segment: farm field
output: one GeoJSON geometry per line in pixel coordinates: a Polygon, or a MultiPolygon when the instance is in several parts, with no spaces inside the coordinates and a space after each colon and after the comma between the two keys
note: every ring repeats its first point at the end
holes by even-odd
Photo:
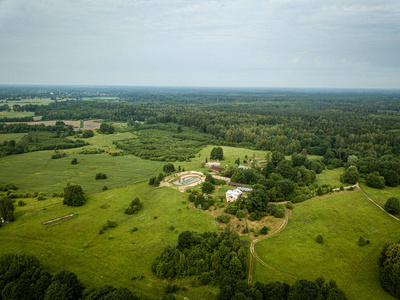
{"type": "Polygon", "coordinates": [[[4,142],[5,141],[15,140],[17,142],[28,133],[8,133],[6,134],[0,134],[0,143],[4,142]]]}
{"type": "MultiPolygon", "coordinates": [[[[41,201],[34,199],[23,199],[28,205],[15,208],[16,221],[11,224],[7,224],[2,228],[0,238],[1,245],[0,254],[13,253],[22,253],[35,255],[47,267],[53,272],[67,269],[75,273],[87,285],[92,286],[108,284],[118,287],[127,287],[147,295],[158,297],[162,296],[168,281],[159,279],[151,272],[151,264],[167,245],[174,245],[180,232],[188,229],[201,232],[208,231],[215,231],[218,225],[212,216],[195,209],[188,209],[187,195],[168,188],[155,188],[145,183],[141,183],[91,195],[89,195],[87,203],[81,207],[70,207],[63,205],[61,198],[51,198],[41,201]],[[144,207],[137,214],[127,215],[123,213],[130,203],[136,197],[140,197],[144,207]],[[56,225],[42,225],[41,222],[67,215],[73,213],[77,215],[56,225]],[[99,231],[108,220],[115,221],[119,225],[115,228],[111,228],[100,235],[99,231]],[[144,276],[143,280],[130,280],[135,277],[144,276]],[[132,231],[136,226],[138,231],[132,231]]],[[[210,299],[218,292],[215,287],[190,288],[189,280],[183,280],[177,283],[188,288],[184,295],[198,299],[210,299]]]]}
{"type": "Polygon", "coordinates": [[[264,262],[279,270],[294,275],[292,277],[267,269],[259,264],[255,264],[255,276],[253,281],[266,282],[272,280],[281,280],[291,283],[297,278],[313,280],[323,275],[326,279],[334,279],[345,292],[349,299],[394,299],[381,288],[379,281],[379,272],[377,262],[382,246],[386,242],[397,242],[400,238],[400,223],[392,219],[380,210],[363,195],[361,191],[356,191],[343,194],[335,194],[330,197],[323,197],[295,206],[286,228],[279,234],[256,244],[255,250],[264,262]],[[360,236],[372,242],[361,248],[357,243],[360,236]],[[317,244],[315,239],[319,233],[324,237],[324,244],[317,244]]]}

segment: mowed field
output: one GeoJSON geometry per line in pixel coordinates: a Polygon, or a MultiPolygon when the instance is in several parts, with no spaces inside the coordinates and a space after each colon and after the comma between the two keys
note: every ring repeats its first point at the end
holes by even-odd
{"type": "Polygon", "coordinates": [[[398,242],[400,238],[400,222],[393,219],[380,210],[363,195],[361,191],[355,191],[346,193],[336,193],[329,197],[322,197],[295,206],[286,228],[279,234],[256,244],[255,251],[268,264],[277,269],[293,275],[289,276],[278,272],[272,271],[257,263],[255,267],[255,276],[254,281],[266,282],[272,280],[279,280],[291,283],[298,278],[313,280],[321,276],[327,279],[334,279],[345,292],[349,299],[393,299],[380,287],[377,260],[384,242],[398,242]],[[370,240],[371,244],[362,247],[357,244],[360,235],[366,240],[370,240]],[[315,239],[320,233],[324,238],[324,244],[318,244],[315,239]]]}
{"type": "MultiPolygon", "coordinates": [[[[169,188],[156,188],[143,183],[115,189],[88,196],[88,202],[83,207],[70,207],[63,205],[61,198],[51,198],[41,201],[34,199],[23,199],[28,205],[21,207],[17,206],[15,213],[16,221],[1,228],[0,241],[0,254],[13,253],[22,253],[35,255],[47,267],[53,272],[65,269],[75,272],[86,285],[91,286],[110,284],[118,287],[122,286],[152,296],[161,297],[168,282],[155,277],[151,270],[151,264],[167,245],[176,245],[178,234],[186,229],[200,232],[217,230],[218,224],[212,216],[195,209],[188,209],[187,195],[169,188]],[[139,197],[143,203],[143,209],[134,215],[125,215],[124,210],[135,197],[139,197]],[[42,225],[41,222],[71,214],[77,214],[74,218],[66,220],[56,225],[42,225]],[[98,233],[107,220],[118,222],[117,227],[108,229],[103,235],[98,233]],[[145,276],[143,280],[132,280],[131,277],[145,276]],[[136,226],[138,231],[132,231],[136,226]]],[[[176,282],[188,288],[185,294],[194,299],[212,299],[217,291],[215,287],[190,288],[189,281],[176,282]]]]}

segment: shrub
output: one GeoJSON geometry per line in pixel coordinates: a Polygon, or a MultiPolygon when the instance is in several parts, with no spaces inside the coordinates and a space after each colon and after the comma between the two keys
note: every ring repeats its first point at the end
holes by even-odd
{"type": "Polygon", "coordinates": [[[317,243],[318,243],[322,244],[324,241],[323,236],[322,235],[318,235],[316,239],[317,243]]]}
{"type": "Polygon", "coordinates": [[[226,213],[232,214],[235,215],[237,213],[238,209],[237,205],[234,203],[229,203],[227,208],[223,211],[226,213]]]}
{"type": "Polygon", "coordinates": [[[142,208],[142,204],[139,198],[137,196],[130,204],[128,208],[125,210],[125,214],[129,214],[130,215],[136,213],[142,208]]]}
{"type": "Polygon", "coordinates": [[[365,240],[361,235],[358,241],[358,245],[360,246],[364,246],[371,243],[370,242],[369,240],[365,240]]]}
{"type": "Polygon", "coordinates": [[[211,182],[207,181],[206,180],[203,184],[202,188],[202,192],[204,193],[208,193],[207,194],[212,192],[214,190],[214,186],[211,182]]]}
{"type": "Polygon", "coordinates": [[[260,231],[261,234],[266,235],[270,229],[269,227],[264,226],[260,231]]]}
{"type": "Polygon", "coordinates": [[[107,179],[107,175],[101,172],[97,173],[95,176],[95,180],[100,180],[107,179]]]}
{"type": "Polygon", "coordinates": [[[230,216],[227,214],[223,215],[221,215],[217,216],[217,221],[221,223],[228,223],[230,220],[230,216]]]}
{"type": "Polygon", "coordinates": [[[237,218],[242,218],[246,217],[246,212],[243,210],[237,210],[236,215],[237,218]]]}
{"type": "Polygon", "coordinates": [[[286,208],[291,209],[293,208],[293,206],[292,202],[288,201],[286,204],[286,208]]]}
{"type": "Polygon", "coordinates": [[[243,234],[247,234],[249,231],[248,227],[245,227],[242,231],[241,233],[243,234]]]}
{"type": "Polygon", "coordinates": [[[39,194],[37,197],[37,198],[39,201],[44,200],[46,200],[46,198],[43,194],[39,194]]]}
{"type": "Polygon", "coordinates": [[[73,158],[71,162],[71,165],[75,165],[78,164],[77,158],[73,158]]]}
{"type": "Polygon", "coordinates": [[[254,212],[250,213],[249,219],[251,220],[249,221],[261,220],[262,216],[257,210],[256,212],[254,212]]]}
{"type": "Polygon", "coordinates": [[[385,204],[384,207],[386,211],[393,215],[395,215],[399,214],[400,210],[400,202],[398,198],[392,197],[388,199],[385,204]]]}
{"type": "Polygon", "coordinates": [[[105,186],[101,189],[104,191],[108,190],[108,188],[109,187],[105,186]]]}
{"type": "Polygon", "coordinates": [[[18,202],[18,206],[25,206],[26,204],[23,200],[19,200],[18,202]]]}
{"type": "Polygon", "coordinates": [[[192,194],[189,194],[188,198],[189,202],[194,202],[196,197],[192,194]]]}

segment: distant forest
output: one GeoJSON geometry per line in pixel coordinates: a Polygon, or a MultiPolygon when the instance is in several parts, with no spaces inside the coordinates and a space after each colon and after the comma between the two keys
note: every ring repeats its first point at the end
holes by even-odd
{"type": "Polygon", "coordinates": [[[324,155],[330,148],[336,158],[345,162],[349,155],[368,156],[398,155],[400,140],[400,90],[357,90],[253,89],[148,88],[108,87],[43,87],[37,90],[26,88],[8,87],[4,87],[0,93],[0,97],[44,97],[49,95],[50,91],[57,91],[55,102],[47,106],[26,107],[31,111],[35,111],[36,116],[43,116],[43,120],[66,120],[101,119],[114,122],[126,122],[138,131],[153,128],[154,124],[162,124],[173,123],[190,129],[192,135],[193,130],[200,135],[197,141],[223,145],[245,147],[252,149],[278,151],[288,155],[301,152],[304,148],[311,155],[324,155]],[[65,97],[80,99],[84,97],[95,100],[89,101],[75,100],[59,101],[65,97]],[[114,97],[114,100],[101,100],[101,96],[106,97],[114,97]]]}

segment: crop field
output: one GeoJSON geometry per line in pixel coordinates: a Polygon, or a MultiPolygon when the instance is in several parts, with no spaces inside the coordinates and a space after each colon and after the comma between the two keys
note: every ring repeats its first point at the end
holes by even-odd
{"type": "Polygon", "coordinates": [[[259,264],[255,264],[255,276],[254,281],[266,282],[272,280],[280,280],[292,283],[297,278],[313,280],[323,275],[326,279],[334,279],[345,292],[349,299],[394,299],[382,290],[379,281],[379,272],[377,262],[382,246],[386,241],[397,242],[400,238],[400,222],[394,220],[381,211],[359,191],[342,194],[335,194],[330,197],[323,197],[295,206],[286,228],[279,234],[257,244],[255,250],[262,260],[274,268],[292,275],[290,276],[270,270],[259,264]],[[371,244],[362,247],[357,244],[360,235],[366,240],[370,240],[371,244]],[[320,233],[324,239],[324,244],[318,244],[315,239],[320,233]]]}
{"type": "MultiPolygon", "coordinates": [[[[34,199],[23,199],[28,205],[21,207],[17,206],[15,211],[16,221],[3,227],[0,236],[0,254],[11,253],[22,253],[34,255],[53,272],[65,269],[75,272],[85,284],[91,286],[109,284],[118,287],[123,286],[148,295],[159,297],[163,295],[167,281],[158,279],[151,271],[151,264],[167,245],[174,245],[180,232],[188,229],[201,232],[217,230],[218,224],[213,217],[195,209],[188,209],[186,195],[169,188],[154,188],[146,183],[142,183],[95,194],[89,195],[87,203],[81,207],[70,207],[63,205],[61,198],[51,198],[41,201],[34,199]],[[137,214],[127,215],[123,213],[130,203],[136,197],[140,197],[144,207],[137,214]],[[74,213],[76,216],[54,225],[42,225],[43,222],[74,213]],[[102,234],[98,232],[109,219],[118,223],[117,228],[110,228],[102,234]],[[144,276],[143,280],[132,280],[132,277],[144,276]]],[[[188,281],[177,282],[190,288],[185,295],[197,295],[196,298],[208,298],[216,292],[215,287],[204,287],[197,289],[191,289],[188,281]]]]}

